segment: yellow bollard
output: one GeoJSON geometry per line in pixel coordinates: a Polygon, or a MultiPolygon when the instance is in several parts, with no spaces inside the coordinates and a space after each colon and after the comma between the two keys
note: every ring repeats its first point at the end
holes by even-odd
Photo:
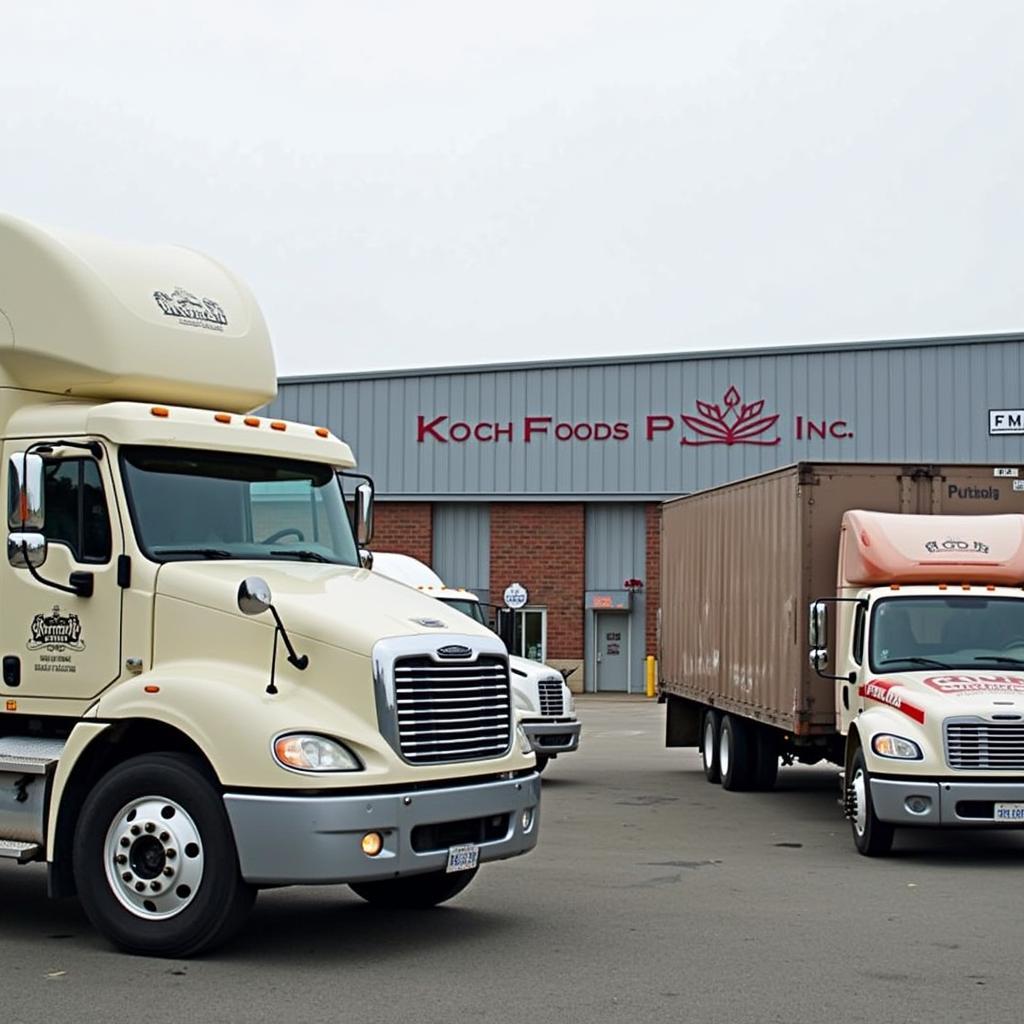
{"type": "Polygon", "coordinates": [[[656,694],[656,660],[654,656],[648,655],[646,658],[646,697],[653,698],[656,694]]]}

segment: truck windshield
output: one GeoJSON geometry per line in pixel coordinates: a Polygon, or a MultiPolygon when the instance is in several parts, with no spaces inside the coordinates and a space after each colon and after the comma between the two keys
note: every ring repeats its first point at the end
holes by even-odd
{"type": "Polygon", "coordinates": [[[874,604],[870,634],[870,666],[873,671],[924,668],[969,668],[1009,666],[1024,666],[1024,599],[956,596],[886,598],[874,604]]]}
{"type": "Polygon", "coordinates": [[[468,616],[484,626],[488,625],[479,602],[465,599],[445,598],[441,598],[443,603],[468,616]]]}
{"type": "Polygon", "coordinates": [[[127,447],[121,451],[121,463],[134,529],[141,548],[155,561],[211,559],[279,559],[359,565],[358,552],[340,484],[331,466],[230,452],[167,448],[127,447]]]}

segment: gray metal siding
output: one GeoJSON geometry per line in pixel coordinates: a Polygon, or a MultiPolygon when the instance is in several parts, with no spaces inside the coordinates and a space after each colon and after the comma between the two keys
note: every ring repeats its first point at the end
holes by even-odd
{"type": "Polygon", "coordinates": [[[433,511],[433,568],[448,585],[474,590],[485,601],[489,601],[490,571],[490,509],[488,505],[461,503],[435,504],[433,511]]]}
{"type": "MultiPolygon", "coordinates": [[[[641,504],[588,504],[585,511],[585,587],[587,591],[606,590],[622,591],[625,580],[633,578],[644,580],[646,573],[645,507],[641,504]]],[[[632,692],[643,692],[645,684],[644,665],[645,651],[645,593],[641,591],[632,596],[630,615],[630,675],[632,692]]],[[[587,611],[585,621],[585,678],[587,691],[596,688],[595,642],[595,620],[599,613],[587,611]]]]}
{"type": "Polygon", "coordinates": [[[270,414],[330,427],[352,445],[362,468],[374,476],[381,496],[394,498],[468,500],[499,496],[530,500],[572,496],[611,501],[685,493],[802,460],[983,462],[1016,465],[1024,463],[1024,436],[988,436],[988,409],[1024,407],[1021,340],[980,340],[929,344],[888,344],[611,362],[434,371],[282,383],[270,414]],[[731,424],[744,407],[764,401],[762,410],[747,416],[747,426],[777,416],[759,435],[734,434],[731,443],[682,444],[717,439],[696,433],[681,416],[700,417],[699,401],[731,424]],[[463,423],[492,434],[494,424],[512,425],[513,440],[417,440],[417,417],[448,417],[437,430],[448,439],[452,424],[463,423]],[[627,424],[630,437],[619,440],[557,440],[553,433],[557,424],[627,424]],[[671,416],[672,429],[646,439],[646,416],[671,416]],[[547,433],[525,440],[525,419],[550,415],[547,433]],[[827,437],[807,436],[807,420],[832,425],[827,437]],[[724,399],[732,386],[740,398],[730,409],[724,399]],[[797,438],[797,416],[804,425],[804,437],[797,438]]]}

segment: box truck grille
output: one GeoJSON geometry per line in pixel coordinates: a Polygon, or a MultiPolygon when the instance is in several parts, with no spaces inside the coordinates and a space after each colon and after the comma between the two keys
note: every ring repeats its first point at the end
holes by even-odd
{"type": "Polygon", "coordinates": [[[947,763],[953,769],[999,770],[1024,770],[1024,722],[993,723],[977,721],[973,722],[951,722],[946,724],[945,734],[947,763]]]}
{"type": "Polygon", "coordinates": [[[481,759],[502,756],[511,746],[512,709],[507,665],[502,658],[482,655],[477,661],[439,664],[428,657],[407,657],[395,661],[394,673],[400,753],[408,761],[418,765],[481,759]]]}
{"type": "Polygon", "coordinates": [[[538,684],[540,704],[540,714],[547,716],[555,716],[562,715],[564,711],[562,684],[561,680],[541,680],[538,684]]]}

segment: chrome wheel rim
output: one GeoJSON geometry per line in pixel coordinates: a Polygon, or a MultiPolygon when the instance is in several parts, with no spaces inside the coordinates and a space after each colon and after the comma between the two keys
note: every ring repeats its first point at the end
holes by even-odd
{"type": "Polygon", "coordinates": [[[205,860],[202,838],[193,819],[179,803],[159,796],[146,796],[134,800],[124,806],[113,819],[104,843],[104,866],[109,886],[121,905],[135,916],[148,920],[163,920],[179,914],[194,900],[202,880],[205,860]]]}
{"type": "Polygon", "coordinates": [[[729,731],[723,726],[720,733],[719,752],[719,766],[721,774],[724,776],[728,775],[731,758],[731,753],[729,739],[729,731]]]}
{"type": "Polygon", "coordinates": [[[867,823],[866,790],[866,781],[864,771],[858,768],[853,777],[851,784],[854,805],[852,820],[854,829],[859,837],[863,837],[866,831],[867,823]]]}
{"type": "Polygon", "coordinates": [[[702,750],[702,754],[705,768],[710,769],[714,760],[715,738],[714,724],[710,717],[705,720],[702,750]]]}

